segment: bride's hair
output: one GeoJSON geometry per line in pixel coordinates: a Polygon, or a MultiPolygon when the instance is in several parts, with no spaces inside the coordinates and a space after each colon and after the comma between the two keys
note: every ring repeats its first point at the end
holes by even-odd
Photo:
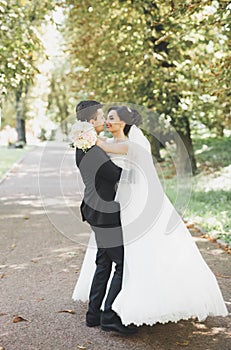
{"type": "Polygon", "coordinates": [[[142,122],[142,118],[138,111],[134,109],[126,107],[127,106],[113,106],[108,109],[108,114],[111,110],[115,110],[117,113],[120,119],[126,123],[124,130],[124,134],[127,135],[128,135],[129,132],[132,125],[134,125],[139,126],[142,122]]]}

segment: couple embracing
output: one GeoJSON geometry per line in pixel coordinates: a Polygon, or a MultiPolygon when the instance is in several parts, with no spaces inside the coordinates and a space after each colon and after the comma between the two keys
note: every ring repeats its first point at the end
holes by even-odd
{"type": "Polygon", "coordinates": [[[108,131],[114,136],[109,139],[98,137],[94,145],[87,149],[76,148],[76,163],[85,186],[81,210],[83,220],[90,224],[92,232],[80,274],[73,293],[73,300],[89,301],[85,324],[90,327],[99,326],[104,330],[129,335],[137,332],[137,327],[143,324],[152,325],[158,322],[163,323],[196,317],[202,322],[207,316],[228,315],[216,278],[202,257],[187,228],[163,190],[152,159],[150,144],[139,128],[141,117],[138,111],[122,106],[109,107],[106,123],[101,103],[94,101],[81,101],[76,108],[77,121],[90,123],[98,134],[103,131],[105,122],[108,131]]]}

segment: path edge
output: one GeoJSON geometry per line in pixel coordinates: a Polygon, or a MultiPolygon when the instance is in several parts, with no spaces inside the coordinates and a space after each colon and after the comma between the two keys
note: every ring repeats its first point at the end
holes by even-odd
{"type": "Polygon", "coordinates": [[[32,148],[24,153],[4,174],[2,178],[0,178],[0,186],[6,179],[7,181],[7,179],[14,169],[21,163],[22,163],[26,156],[31,152],[38,146],[36,145],[32,145],[32,148]]]}

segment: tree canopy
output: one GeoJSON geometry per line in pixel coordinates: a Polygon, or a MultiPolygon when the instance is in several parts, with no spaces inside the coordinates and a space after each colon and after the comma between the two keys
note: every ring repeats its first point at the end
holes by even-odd
{"type": "Polygon", "coordinates": [[[56,121],[63,121],[73,102],[73,96],[76,103],[83,98],[93,98],[105,102],[118,102],[131,103],[147,107],[154,112],[144,117],[144,126],[149,129],[161,127],[161,122],[170,122],[185,140],[189,148],[189,153],[193,152],[190,138],[191,128],[201,122],[218,135],[223,135],[224,129],[230,127],[230,40],[231,6],[227,0],[189,0],[182,2],[178,0],[116,0],[112,1],[68,0],[45,1],[9,0],[0,0],[0,25],[1,29],[0,52],[0,85],[2,94],[12,93],[16,95],[16,108],[18,112],[18,120],[23,120],[26,108],[19,108],[35,75],[39,74],[37,62],[42,48],[40,25],[47,21],[52,10],[62,8],[64,20],[58,27],[64,40],[65,59],[59,60],[54,71],[50,73],[50,91],[47,97],[47,114],[53,118],[56,113],[56,121]]]}
{"type": "Polygon", "coordinates": [[[42,20],[44,20],[47,13],[53,8],[52,1],[48,1],[44,2],[23,0],[0,0],[0,26],[1,30],[0,39],[0,83],[1,93],[4,94],[18,89],[21,84],[25,85],[29,82],[31,82],[34,75],[38,71],[36,65],[36,60],[38,57],[38,52],[42,46],[39,34],[38,28],[42,20]]]}
{"type": "Polygon", "coordinates": [[[221,123],[224,127],[228,125],[230,111],[229,92],[230,66],[230,16],[231,8],[227,1],[160,1],[134,1],[130,0],[124,1],[116,0],[112,2],[104,0],[99,2],[66,0],[66,7],[68,16],[65,24],[67,45],[73,67],[71,77],[74,87],[79,94],[87,91],[89,95],[104,101],[126,101],[144,105],[171,119],[176,123],[181,124],[182,116],[188,116],[193,119],[202,121],[212,128],[221,123]]]}

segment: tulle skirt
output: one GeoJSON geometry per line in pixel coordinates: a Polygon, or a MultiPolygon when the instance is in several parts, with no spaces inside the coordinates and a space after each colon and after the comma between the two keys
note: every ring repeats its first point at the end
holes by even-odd
{"type": "MultiPolygon", "coordinates": [[[[177,215],[167,197],[165,197],[164,209],[155,227],[140,238],[131,243],[125,243],[124,271],[122,289],[113,303],[113,310],[121,317],[123,324],[127,325],[132,323],[139,326],[143,324],[152,325],[156,323],[176,322],[182,319],[187,319],[195,317],[200,321],[205,320],[207,316],[227,316],[227,311],[216,278],[204,260],[183,221],[179,218],[176,228],[169,234],[165,234],[167,218],[173,213],[177,215]]],[[[95,268],[96,245],[93,232],[92,233],[81,270],[79,278],[74,290],[73,299],[87,301],[95,268]]]]}

